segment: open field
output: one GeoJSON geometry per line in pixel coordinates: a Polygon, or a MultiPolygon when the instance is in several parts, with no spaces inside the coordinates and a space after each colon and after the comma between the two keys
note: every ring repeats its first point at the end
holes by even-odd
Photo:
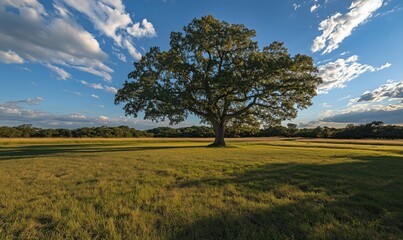
{"type": "Polygon", "coordinates": [[[205,147],[212,139],[0,139],[0,239],[332,239],[403,239],[403,141],[271,139],[240,139],[228,141],[230,147],[217,149],[205,147]]]}

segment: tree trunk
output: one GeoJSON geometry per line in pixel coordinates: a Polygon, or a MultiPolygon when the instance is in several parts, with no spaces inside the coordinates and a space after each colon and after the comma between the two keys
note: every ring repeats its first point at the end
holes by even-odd
{"type": "Polygon", "coordinates": [[[213,126],[215,134],[215,139],[214,143],[209,146],[216,147],[225,147],[226,145],[224,138],[225,128],[225,123],[216,123],[218,124],[213,124],[213,126]]]}

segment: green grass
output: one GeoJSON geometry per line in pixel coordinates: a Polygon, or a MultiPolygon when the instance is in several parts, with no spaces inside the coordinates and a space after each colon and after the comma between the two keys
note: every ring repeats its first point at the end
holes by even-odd
{"type": "Polygon", "coordinates": [[[0,140],[0,239],[403,239],[403,142],[339,141],[331,142],[267,139],[257,140],[229,141],[230,147],[217,149],[205,147],[208,143],[204,140],[135,140],[87,140],[25,140],[0,140]]]}

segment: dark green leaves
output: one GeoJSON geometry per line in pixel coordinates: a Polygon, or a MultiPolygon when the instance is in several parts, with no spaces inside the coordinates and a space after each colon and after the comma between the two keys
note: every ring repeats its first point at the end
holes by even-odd
{"type": "Polygon", "coordinates": [[[184,33],[171,32],[170,50],[162,51],[156,47],[152,48],[140,61],[134,64],[134,69],[129,75],[132,81],[126,81],[122,89],[118,91],[115,100],[116,104],[125,103],[124,109],[127,115],[132,115],[136,117],[138,112],[144,111],[146,119],[158,120],[169,119],[171,124],[177,123],[184,120],[190,112],[200,117],[202,121],[223,125],[235,117],[238,124],[243,119],[254,119],[255,123],[264,124],[278,123],[283,120],[294,118],[298,110],[311,105],[311,98],[316,95],[316,86],[322,82],[316,75],[317,70],[313,65],[313,61],[311,57],[299,54],[291,56],[281,42],[274,42],[261,50],[253,39],[256,31],[248,29],[243,25],[222,22],[210,16],[206,16],[199,19],[194,19],[188,26],[184,27],[184,33]]]}

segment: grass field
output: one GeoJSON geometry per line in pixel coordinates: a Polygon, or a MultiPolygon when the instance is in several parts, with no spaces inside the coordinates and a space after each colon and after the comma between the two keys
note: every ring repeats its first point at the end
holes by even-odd
{"type": "Polygon", "coordinates": [[[221,149],[204,147],[212,140],[190,139],[81,139],[1,139],[0,144],[0,239],[403,239],[403,141],[356,141],[256,139],[228,140],[230,147],[221,149]]]}

